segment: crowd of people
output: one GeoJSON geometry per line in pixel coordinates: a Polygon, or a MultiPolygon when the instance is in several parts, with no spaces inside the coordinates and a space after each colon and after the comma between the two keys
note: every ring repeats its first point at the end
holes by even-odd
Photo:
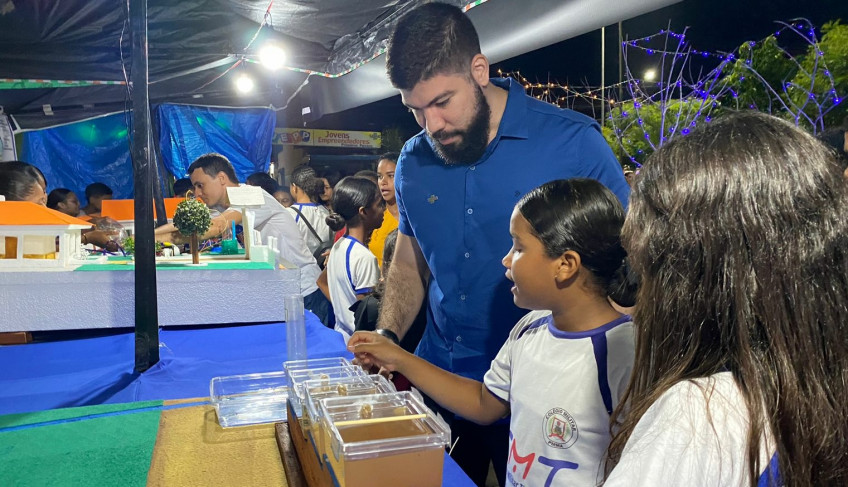
{"type": "Polygon", "coordinates": [[[374,332],[358,331],[347,343],[359,363],[376,371],[400,372],[428,397],[451,424],[454,458],[477,485],[484,485],[490,461],[501,485],[712,486],[848,485],[848,235],[844,216],[848,202],[844,127],[832,148],[783,120],[753,112],[727,114],[661,147],[640,170],[623,173],[592,120],[529,98],[513,80],[492,79],[473,26],[459,8],[432,2],[412,10],[400,19],[388,43],[386,71],[423,131],[405,143],[394,172],[399,221],[397,239],[374,332]],[[423,303],[427,307],[425,332],[414,354],[399,346],[423,303]],[[631,316],[620,310],[635,303],[631,316]]]}
{"type": "MultiPolygon", "coordinates": [[[[727,114],[663,145],[640,169],[622,169],[593,119],[530,98],[515,80],[492,78],[473,25],[458,7],[428,2],[400,18],[386,51],[388,77],[422,129],[399,152],[380,155],[374,167],[332,183],[306,164],[289,173],[287,189],[266,173],[251,174],[245,183],[263,188],[264,204],[255,211],[255,227],[262,237],[276,236],[280,260],[299,267],[304,304],[326,325],[341,333],[360,365],[417,387],[452,427],[452,456],[477,485],[484,485],[491,464],[501,486],[816,486],[848,484],[848,159],[848,124],[818,139],[780,119],[751,111],[727,114]]],[[[7,199],[33,201],[73,216],[98,216],[112,189],[98,182],[86,187],[86,208],[72,191],[60,188],[48,192],[45,177],[36,167],[16,161],[0,165],[0,191],[7,199]]],[[[177,196],[191,191],[216,212],[206,238],[220,235],[242,220],[241,212],[230,209],[226,188],[240,185],[232,165],[222,154],[205,154],[173,186],[177,196]]],[[[182,241],[171,224],[156,229],[157,240],[182,241]]]]}

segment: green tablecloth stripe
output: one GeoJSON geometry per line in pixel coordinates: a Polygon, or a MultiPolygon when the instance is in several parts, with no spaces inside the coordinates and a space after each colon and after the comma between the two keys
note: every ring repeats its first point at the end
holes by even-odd
{"type": "Polygon", "coordinates": [[[0,486],[145,486],[158,431],[162,401],[147,401],[134,403],[62,409],[35,413],[0,416],[0,427],[14,429],[0,433],[0,486]],[[46,423],[48,424],[18,429],[13,427],[46,423]],[[123,414],[99,415],[119,412],[123,414]]]}

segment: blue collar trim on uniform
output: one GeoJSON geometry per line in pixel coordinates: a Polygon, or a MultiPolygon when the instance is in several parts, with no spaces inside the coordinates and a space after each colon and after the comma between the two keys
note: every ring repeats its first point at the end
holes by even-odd
{"type": "Polygon", "coordinates": [[[302,207],[307,206],[313,207],[317,206],[317,203],[293,203],[293,204],[298,206],[302,208],[302,207]]]}
{"type": "Polygon", "coordinates": [[[553,322],[552,315],[547,315],[532,322],[522,330],[519,333],[516,339],[519,339],[530,330],[537,328],[543,325],[552,326],[553,322]]]}
{"type": "Polygon", "coordinates": [[[548,322],[548,330],[555,338],[576,339],[591,337],[599,334],[603,334],[612,329],[622,324],[632,321],[632,318],[628,315],[622,315],[621,317],[599,327],[589,330],[578,332],[569,332],[560,330],[555,327],[553,319],[548,322]]]}
{"type": "Polygon", "coordinates": [[[355,243],[365,246],[359,241],[355,238],[345,234],[344,238],[349,239],[351,242],[348,247],[346,251],[345,260],[346,269],[348,280],[351,287],[355,294],[369,294],[372,290],[371,288],[367,288],[357,289],[353,280],[350,265],[350,259],[352,250],[354,247],[355,243]]]}
{"type": "Polygon", "coordinates": [[[367,248],[364,244],[357,239],[349,235],[344,235],[344,238],[346,238],[362,245],[367,248]]]}
{"type": "MultiPolygon", "coordinates": [[[[348,279],[351,289],[355,290],[356,287],[353,281],[352,276],[350,265],[350,256],[355,243],[351,242],[348,246],[345,257],[345,262],[347,275],[348,279]]],[[[346,236],[347,237],[355,242],[356,242],[356,239],[346,236]]]]}
{"type": "Polygon", "coordinates": [[[527,126],[524,122],[523,115],[526,111],[527,96],[523,86],[517,81],[511,78],[491,78],[490,82],[496,86],[506,89],[508,93],[507,103],[499,127],[497,137],[507,137],[528,139],[528,133],[527,126]]]}

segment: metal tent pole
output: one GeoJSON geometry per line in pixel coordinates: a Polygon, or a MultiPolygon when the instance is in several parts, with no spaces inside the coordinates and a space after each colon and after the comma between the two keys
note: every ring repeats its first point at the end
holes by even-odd
{"type": "Polygon", "coordinates": [[[601,27],[601,77],[600,90],[601,94],[600,98],[601,102],[601,110],[600,123],[603,128],[605,121],[605,106],[606,102],[605,85],[605,27],[601,27]]]}
{"type": "Polygon", "coordinates": [[[129,0],[130,27],[132,34],[132,67],[131,72],[133,113],[131,154],[134,168],[135,250],[134,290],[135,294],[135,370],[140,373],[148,369],[159,361],[158,313],[153,216],[153,171],[150,142],[150,120],[148,78],[147,0],[129,0]]]}

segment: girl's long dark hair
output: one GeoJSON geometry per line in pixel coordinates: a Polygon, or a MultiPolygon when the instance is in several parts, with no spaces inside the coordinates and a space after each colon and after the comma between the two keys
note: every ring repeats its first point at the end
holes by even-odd
{"type": "Polygon", "coordinates": [[[380,191],[377,185],[369,179],[356,177],[345,177],[335,186],[331,205],[334,211],[326,219],[328,226],[334,231],[341,230],[346,225],[353,226],[359,223],[359,208],[369,208],[376,201],[382,199],[380,191]]]}
{"type": "Polygon", "coordinates": [[[832,154],[810,135],[778,119],[758,113],[730,114],[664,146],[648,160],[637,177],[622,237],[632,264],[642,279],[633,320],[636,327],[636,354],[632,380],[613,416],[614,435],[609,449],[608,472],[615,466],[638,421],[658,398],[676,383],[730,371],[747,406],[750,423],[745,461],[752,487],[766,466],[759,463],[761,437],[769,434],[775,439],[781,479],[786,486],[848,485],[848,217],[848,187],[832,154]]]}
{"type": "Polygon", "coordinates": [[[626,254],[621,244],[621,231],[624,220],[624,210],[615,195],[596,180],[579,178],[550,181],[528,192],[515,206],[530,225],[534,234],[543,244],[548,257],[557,258],[570,249],[581,256],[581,265],[592,274],[601,293],[620,304],[631,305],[636,291],[635,282],[628,286],[624,279],[627,274],[626,254]]]}

